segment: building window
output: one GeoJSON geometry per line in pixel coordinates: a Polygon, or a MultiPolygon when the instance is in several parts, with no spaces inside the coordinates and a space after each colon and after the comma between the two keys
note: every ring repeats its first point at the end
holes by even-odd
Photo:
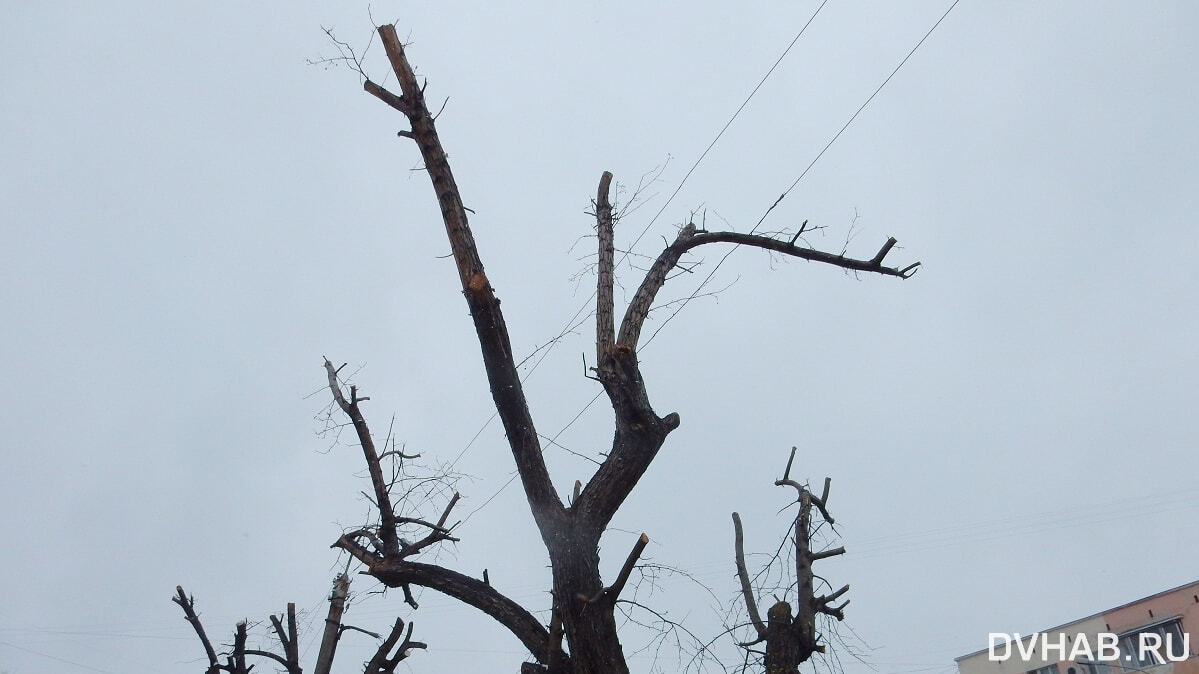
{"type": "Polygon", "coordinates": [[[1119,643],[1121,665],[1125,671],[1136,672],[1165,663],[1165,658],[1172,655],[1176,657],[1184,655],[1184,641],[1180,619],[1173,619],[1133,631],[1120,636],[1119,643]],[[1151,648],[1155,643],[1159,644],[1156,651],[1151,648]],[[1142,644],[1148,647],[1142,653],[1142,644]]]}
{"type": "Polygon", "coordinates": [[[1028,674],[1061,674],[1057,664],[1055,663],[1029,671],[1028,674]]]}

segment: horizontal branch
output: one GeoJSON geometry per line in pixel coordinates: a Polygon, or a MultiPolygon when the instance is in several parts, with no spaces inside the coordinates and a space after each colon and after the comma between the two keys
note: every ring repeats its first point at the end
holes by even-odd
{"type": "Polygon", "coordinates": [[[342,624],[342,618],[349,592],[350,578],[346,573],[340,573],[334,581],[333,587],[329,600],[329,607],[313,674],[330,674],[340,635],[345,628],[342,624]]]}
{"type": "Polygon", "coordinates": [[[289,668],[289,664],[287,660],[281,656],[275,653],[267,651],[252,649],[245,650],[245,655],[250,655],[268,658],[276,661],[284,666],[285,670],[290,671],[294,671],[289,668]]]}
{"type": "MultiPolygon", "coordinates": [[[[526,609],[485,582],[436,565],[405,561],[379,562],[367,572],[388,587],[405,587],[412,585],[430,588],[476,608],[494,619],[513,633],[530,652],[540,659],[550,652],[550,635],[544,625],[526,609]]],[[[560,663],[569,662],[569,657],[559,649],[555,649],[552,656],[560,663]]]]}
{"type": "Polygon", "coordinates": [[[886,255],[898,241],[893,237],[889,238],[874,257],[869,260],[858,259],[797,245],[767,236],[752,233],[723,232],[698,232],[686,246],[687,250],[711,243],[729,243],[765,249],[806,260],[828,264],[846,269],[899,277],[905,279],[914,274],[920,263],[918,262],[903,268],[887,267],[882,264],[886,255]]]}
{"type": "Polygon", "coordinates": [[[896,239],[890,237],[873,258],[866,260],[826,252],[768,236],[750,233],[697,231],[693,224],[687,224],[672,243],[662,252],[650,268],[627,310],[621,326],[618,343],[636,347],[642,325],[657,294],[664,283],[667,275],[676,265],[683,254],[702,245],[718,243],[727,243],[763,249],[798,258],[831,265],[845,269],[899,277],[903,279],[910,278],[920,266],[919,262],[900,268],[884,266],[884,259],[896,243],[896,239]]]}
{"type": "Polygon", "coordinates": [[[844,547],[836,548],[814,553],[811,554],[812,561],[816,561],[844,554],[846,551],[844,547]]]}
{"type": "Polygon", "coordinates": [[[665,283],[667,275],[675,266],[683,254],[693,246],[689,245],[697,231],[694,224],[689,223],[679,231],[674,242],[663,250],[647,272],[638,290],[629,304],[623,317],[616,342],[635,349],[637,344],[642,326],[658,292],[665,283]]]}
{"type": "Polygon", "coordinates": [[[597,362],[604,357],[604,352],[614,344],[613,288],[614,280],[614,220],[609,196],[610,186],[613,176],[612,172],[604,171],[600,179],[595,206],[598,242],[597,299],[596,324],[597,352],[597,362]]]}

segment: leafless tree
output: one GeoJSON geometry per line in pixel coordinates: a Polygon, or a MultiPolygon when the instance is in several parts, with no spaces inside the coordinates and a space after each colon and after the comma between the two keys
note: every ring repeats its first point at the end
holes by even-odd
{"type": "Polygon", "coordinates": [[[798,671],[798,667],[815,653],[826,651],[818,633],[817,616],[824,614],[839,621],[844,619],[844,610],[850,600],[835,604],[849,589],[848,584],[826,595],[816,595],[812,564],[816,561],[844,554],[844,546],[813,552],[813,506],[830,527],[835,521],[827,509],[831,479],[825,479],[822,495],[817,497],[808,488],[789,477],[797,450],[793,447],[783,477],[775,482],[775,486],[788,486],[796,489],[798,509],[793,525],[793,543],[794,579],[789,588],[794,587],[796,607],[794,615],[792,605],[780,597],[768,611],[764,622],[758,610],[754,587],[745,561],[743,526],[738,512],[733,511],[735,562],[746,610],[756,638],[741,645],[748,649],[757,644],[765,642],[762,663],[767,674],[791,674],[798,671]]]}
{"type": "MultiPolygon", "coordinates": [[[[247,657],[257,657],[273,661],[288,674],[302,674],[295,603],[288,603],[286,613],[279,616],[271,615],[269,619],[282,653],[247,647],[248,627],[246,620],[237,623],[234,630],[233,641],[225,651],[218,652],[207,635],[194,606],[194,597],[187,595],[182,587],[177,587],[173,601],[181,607],[204,649],[207,660],[205,674],[248,674],[254,665],[247,662],[247,657]]],[[[408,623],[406,632],[404,621],[398,617],[386,639],[376,633],[357,627],[343,624],[342,619],[349,593],[350,579],[344,572],[335,579],[319,650],[313,670],[314,674],[330,674],[337,646],[344,632],[351,630],[360,632],[382,641],[375,653],[365,666],[365,674],[393,674],[399,663],[408,657],[413,649],[425,649],[427,644],[412,640],[413,623],[408,623]]]]}
{"type": "MultiPolygon", "coordinates": [[[[382,462],[390,453],[378,451],[361,408],[364,397],[340,378],[340,368],[325,360],[329,391],[357,434],[372,485],[371,501],[379,517],[368,525],[343,534],[335,544],[362,565],[362,571],[389,588],[399,588],[410,606],[417,608],[412,586],[430,588],[480,610],[508,629],[526,648],[531,659],[520,666],[522,673],[618,674],[629,671],[618,632],[618,601],[649,539],[643,533],[615,577],[605,581],[600,574],[599,542],[608,525],[680,421],[678,413],[659,414],[653,409],[638,359],[638,346],[643,326],[660,290],[684,257],[702,247],[723,244],[751,247],[853,271],[908,279],[920,263],[898,268],[884,264],[897,240],[889,238],[869,260],[811,248],[802,237],[804,228],[790,236],[708,230],[690,222],[650,263],[617,325],[613,291],[615,278],[614,209],[610,199],[613,177],[608,171],[601,175],[594,205],[598,241],[594,378],[601,384],[616,414],[610,450],[586,483],[576,482],[574,493],[564,500],[553,487],[533,416],[528,407],[501,306],[478,252],[461,196],[424,94],[393,25],[382,25],[377,32],[400,90],[393,93],[365,75],[360,57],[350,52],[345,61],[364,77],[364,90],[403,115],[410,127],[398,133],[416,144],[439,205],[461,286],[475,328],[493,400],[504,429],[529,508],[548,555],[552,579],[548,625],[491,585],[486,575],[479,579],[417,558],[430,547],[456,539],[449,518],[459,497],[453,495],[435,519],[396,509],[392,493],[397,475],[385,473],[382,462]],[[412,540],[400,533],[404,529],[424,532],[412,540]]],[[[810,619],[813,610],[829,613],[835,596],[813,600],[809,573],[808,588],[800,587],[799,618],[786,620],[798,655],[786,657],[795,663],[818,648],[810,619]]],[[[823,512],[823,501],[799,486],[801,505],[795,541],[808,541],[803,531],[813,504],[823,512]]],[[[236,641],[229,665],[219,665],[211,646],[205,645],[213,667],[233,672],[238,654],[236,641]]],[[[795,555],[805,563],[829,553],[795,555]]],[[[276,629],[284,649],[295,640],[276,629]]],[[[191,603],[181,593],[176,600],[188,611],[191,603]]],[[[756,620],[769,645],[769,628],[756,620]]],[[[744,576],[743,555],[738,555],[740,573],[744,576]]]]}

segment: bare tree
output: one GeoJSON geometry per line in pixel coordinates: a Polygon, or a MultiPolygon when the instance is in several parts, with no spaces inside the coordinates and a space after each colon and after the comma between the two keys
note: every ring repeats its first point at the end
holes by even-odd
{"type": "Polygon", "coordinates": [[[813,505],[830,527],[835,521],[827,509],[831,479],[825,479],[822,495],[817,498],[808,488],[789,477],[797,450],[793,447],[783,477],[775,482],[775,486],[788,486],[796,489],[798,510],[793,523],[794,566],[795,614],[787,601],[779,598],[767,612],[767,620],[763,621],[758,610],[755,592],[745,560],[743,526],[738,512],[732,512],[735,535],[735,563],[747,613],[756,638],[741,645],[747,649],[765,641],[762,663],[767,674],[791,674],[798,671],[798,666],[816,653],[826,651],[818,633],[817,618],[821,613],[840,621],[844,619],[844,610],[849,601],[833,604],[849,590],[848,584],[826,595],[816,595],[812,564],[816,561],[844,554],[844,546],[813,552],[814,527],[812,517],[813,505]]]}
{"type": "MultiPolygon", "coordinates": [[[[635,547],[617,580],[606,586],[599,573],[599,537],[655,457],[667,437],[681,422],[678,413],[659,415],[653,409],[638,362],[637,347],[642,327],[660,289],[683,255],[704,245],[725,243],[754,247],[847,269],[906,278],[916,269],[915,263],[902,269],[883,265],[896,240],[890,238],[871,259],[856,259],[796,244],[798,236],[787,240],[749,233],[700,230],[688,223],[656,258],[634,294],[617,329],[613,297],[613,212],[609,197],[612,175],[604,172],[594,202],[599,245],[598,286],[596,296],[596,374],[615,411],[615,434],[607,457],[567,506],[553,487],[513,357],[504,316],[477,249],[454,177],[425,98],[393,25],[383,25],[378,32],[401,91],[398,95],[367,79],[363,88],[405,116],[411,129],[400,133],[417,144],[437,197],[466,301],[473,319],[495,405],[501,419],[533,517],[548,553],[552,571],[553,616],[548,630],[524,610],[486,584],[445,569],[411,561],[412,550],[390,541],[389,523],[395,518],[381,492],[379,496],[382,550],[368,550],[350,536],[338,542],[366,566],[368,573],[390,587],[424,586],[449,594],[491,615],[519,637],[538,662],[525,670],[585,673],[627,672],[613,611],[627,573],[641,550],[635,547]]],[[[370,436],[355,406],[344,407],[354,420],[364,446],[370,436]]]]}
{"type": "MultiPolygon", "coordinates": [[[[603,172],[594,203],[599,246],[595,302],[596,338],[594,378],[601,384],[615,412],[615,427],[610,449],[593,474],[564,502],[553,486],[534,421],[527,404],[501,306],[478,252],[461,196],[424,94],[393,25],[382,25],[377,32],[400,90],[393,93],[366,76],[352,51],[346,59],[364,78],[364,90],[403,115],[410,126],[398,134],[415,142],[435,192],[463,293],[475,328],[493,400],[504,429],[529,508],[548,555],[552,577],[550,617],[547,624],[491,585],[486,575],[479,579],[417,558],[428,548],[455,539],[449,519],[458,497],[452,496],[435,519],[397,510],[392,495],[397,475],[385,473],[383,462],[391,453],[378,451],[362,410],[358,389],[342,381],[339,367],[324,361],[330,393],[356,433],[368,470],[378,520],[343,535],[334,543],[362,564],[363,572],[390,588],[398,588],[415,610],[414,586],[430,588],[480,610],[508,629],[526,648],[532,660],[520,666],[523,673],[619,674],[628,671],[616,620],[617,602],[649,538],[642,534],[615,578],[605,582],[600,573],[599,539],[681,419],[677,413],[658,414],[653,408],[639,364],[637,349],[644,323],[669,275],[686,255],[702,247],[723,244],[751,247],[853,271],[909,278],[920,263],[900,268],[884,264],[897,240],[889,238],[869,260],[811,248],[802,240],[803,226],[792,236],[705,230],[690,222],[652,261],[617,325],[614,301],[614,210],[610,196],[613,174],[603,172]],[[412,540],[400,534],[406,528],[424,532],[412,540]]],[[[796,631],[794,664],[817,648],[809,613],[832,610],[824,600],[811,599],[810,575],[807,589],[800,587],[799,618],[787,619],[788,629],[796,631]]],[[[796,521],[796,542],[808,540],[801,533],[813,503],[823,512],[823,502],[799,486],[803,523],[796,521]]],[[[205,645],[213,667],[234,671],[217,663],[212,647],[205,645]]],[[[829,553],[796,554],[805,563],[829,553]]],[[[743,554],[738,556],[740,570],[744,576],[743,554]]],[[[278,632],[284,650],[289,642],[278,632]]],[[[754,625],[768,631],[758,617],[754,625]]],[[[747,585],[745,599],[753,600],[747,585]]]]}
{"type": "MultiPolygon", "coordinates": [[[[205,674],[248,674],[255,665],[247,663],[247,657],[257,657],[273,661],[288,674],[302,674],[295,604],[289,602],[285,614],[268,616],[282,653],[248,648],[248,624],[245,620],[236,624],[232,642],[225,651],[217,652],[195,610],[193,597],[186,594],[182,587],[177,586],[173,601],[181,607],[204,649],[207,660],[205,674]],[[224,655],[224,664],[219,660],[224,655]]],[[[382,641],[375,653],[365,666],[365,674],[393,674],[400,662],[407,658],[413,649],[427,649],[426,644],[412,640],[413,623],[408,623],[406,632],[404,620],[398,618],[386,638],[368,630],[341,623],[349,592],[350,578],[344,573],[336,577],[329,601],[329,608],[313,674],[330,674],[338,643],[343,633],[348,630],[358,631],[382,641]]]]}

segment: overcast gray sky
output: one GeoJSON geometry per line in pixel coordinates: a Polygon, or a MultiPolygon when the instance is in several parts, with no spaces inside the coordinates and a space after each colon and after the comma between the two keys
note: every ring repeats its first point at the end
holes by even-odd
{"type": "MultiPolygon", "coordinates": [[[[834,584],[851,583],[848,624],[863,662],[843,657],[845,672],[952,672],[954,657],[985,646],[988,631],[1033,631],[1196,579],[1195,454],[1198,164],[1196,6],[1187,2],[962,2],[763,224],[766,229],[823,224],[812,244],[869,257],[889,235],[901,242],[888,259],[925,265],[905,283],[739,251],[713,277],[720,295],[693,301],[641,353],[655,407],[683,419],[604,541],[609,576],[643,530],[652,560],[688,569],[724,603],[735,598],[730,511],[743,513],[750,548],[767,551],[783,529],[788,493],[770,486],[794,444],[801,476],[834,479],[831,504],[849,554],[819,567],[834,584]]],[[[492,412],[481,362],[427,180],[399,115],[362,92],[355,73],[305,64],[333,52],[320,26],[361,47],[372,35],[366,6],[353,3],[38,3],[7,7],[7,39],[0,41],[3,227],[0,343],[8,363],[0,400],[3,453],[0,672],[200,672],[202,652],[170,597],[177,583],[194,593],[210,632],[223,639],[238,618],[261,619],[294,600],[304,612],[308,650],[339,558],[327,545],[367,513],[357,450],[319,438],[324,355],[355,368],[378,433],[394,413],[396,434],[410,449],[447,462],[464,449],[492,412]]],[[[818,3],[672,3],[372,4],[375,19],[396,22],[435,104],[449,97],[439,122],[492,282],[503,300],[518,357],[555,337],[590,293],[588,203],[605,168],[627,186],[662,166],[645,205],[621,220],[617,241],[650,255],[692,214],[746,232],[940,16],[950,2],[830,2],[655,223],[650,222],[696,159],[815,9],[818,3]]],[[[538,612],[548,607],[545,556],[517,487],[499,491],[513,468],[498,425],[490,425],[462,456],[462,542],[440,561],[472,575],[488,567],[493,584],[538,612]]],[[[514,671],[524,655],[516,639],[470,610],[426,591],[416,616],[362,577],[348,621],[378,631],[402,614],[431,649],[410,659],[411,671],[514,671]]],[[[589,323],[560,342],[528,380],[530,404],[544,434],[564,428],[598,391],[579,361],[592,343],[589,323]]],[[[649,602],[706,635],[718,633],[720,605],[692,584],[667,578],[649,602]]],[[[592,456],[610,441],[611,410],[601,400],[558,438],[561,445],[592,456]]],[[[550,467],[562,492],[588,474],[588,464],[551,447],[550,467]]],[[[373,647],[363,635],[347,635],[337,672],[352,672],[373,647]]],[[[630,658],[637,671],[652,671],[651,652],[630,658]]],[[[693,290],[696,279],[678,278],[672,298],[693,290]]],[[[376,47],[368,70],[386,73],[376,47]]]]}

